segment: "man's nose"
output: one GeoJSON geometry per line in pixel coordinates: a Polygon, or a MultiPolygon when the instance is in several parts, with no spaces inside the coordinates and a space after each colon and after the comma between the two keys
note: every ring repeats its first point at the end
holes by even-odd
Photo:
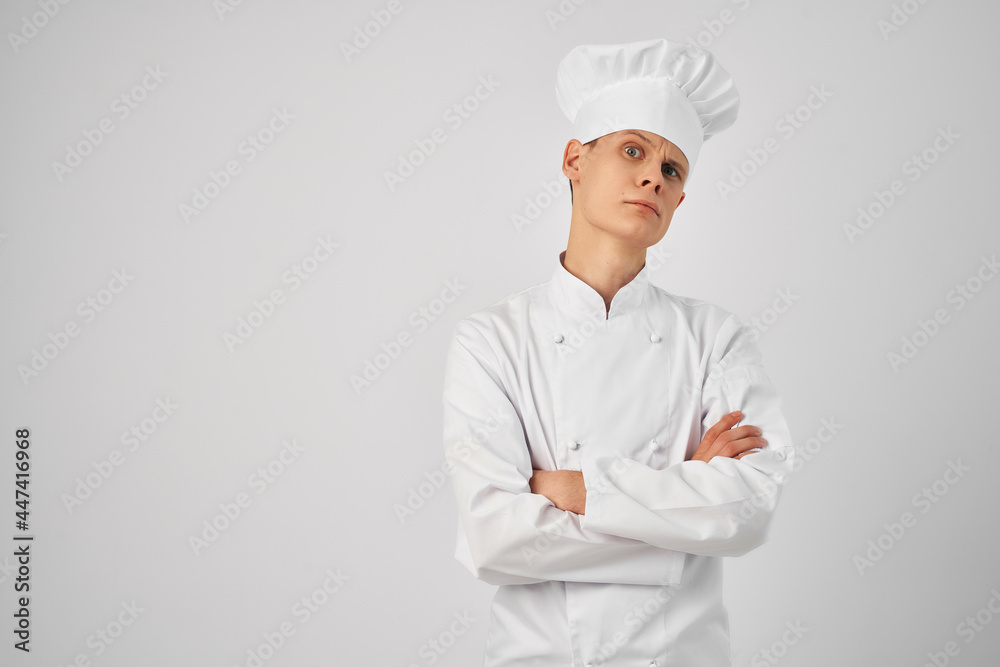
{"type": "Polygon", "coordinates": [[[643,188],[652,185],[653,189],[656,194],[659,194],[661,189],[663,180],[661,175],[658,171],[656,175],[645,173],[641,184],[643,188]]]}

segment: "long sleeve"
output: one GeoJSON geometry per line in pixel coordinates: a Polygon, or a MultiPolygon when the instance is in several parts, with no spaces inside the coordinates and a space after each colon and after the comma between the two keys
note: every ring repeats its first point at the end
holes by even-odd
{"type": "Polygon", "coordinates": [[[491,584],[523,584],[549,580],[635,584],[677,584],[686,554],[658,548],[639,540],[584,529],[579,515],[557,509],[546,497],[530,492],[529,481],[533,471],[529,448],[517,406],[512,401],[502,379],[501,365],[493,348],[477,327],[464,320],[458,323],[447,355],[444,385],[444,447],[458,506],[460,523],[455,557],[477,577],[491,584]]]}
{"type": "Polygon", "coordinates": [[[583,457],[581,465],[587,490],[586,513],[582,521],[583,529],[638,540],[663,548],[713,556],[739,556],[763,544],[784,483],[792,470],[794,450],[779,398],[762,365],[761,355],[752,331],[732,314],[722,325],[711,350],[701,388],[702,417],[699,438],[724,415],[735,410],[743,411],[742,423],[758,426],[768,444],[760,451],[738,459],[716,456],[708,462],[688,460],[657,470],[630,459],[615,457],[583,457]]]}

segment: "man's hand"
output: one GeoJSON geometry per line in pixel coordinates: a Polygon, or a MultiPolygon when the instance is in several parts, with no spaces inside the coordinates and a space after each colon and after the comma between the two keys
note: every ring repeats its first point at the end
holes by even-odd
{"type": "Polygon", "coordinates": [[[581,515],[585,514],[586,492],[582,472],[569,470],[546,471],[542,470],[534,470],[533,475],[529,481],[529,485],[532,493],[543,495],[556,505],[557,509],[573,512],[581,515]]]}
{"type": "Polygon", "coordinates": [[[732,428],[743,416],[739,410],[724,416],[711,428],[707,431],[692,459],[708,462],[715,456],[723,456],[738,459],[747,454],[752,453],[765,445],[767,441],[760,437],[761,431],[758,427],[750,425],[744,425],[737,428],[732,428]]]}
{"type": "MultiPolygon", "coordinates": [[[[722,456],[739,459],[743,456],[757,451],[767,443],[761,436],[761,429],[751,425],[744,425],[737,428],[733,428],[743,416],[739,410],[721,417],[720,421],[707,431],[692,459],[707,462],[716,456],[722,456]]],[[[567,470],[548,471],[534,470],[529,485],[531,492],[547,497],[558,509],[573,512],[581,515],[585,514],[586,492],[582,472],[567,470]]]]}

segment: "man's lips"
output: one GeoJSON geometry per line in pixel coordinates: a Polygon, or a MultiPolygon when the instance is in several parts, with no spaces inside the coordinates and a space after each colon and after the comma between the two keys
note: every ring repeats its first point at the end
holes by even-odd
{"type": "Polygon", "coordinates": [[[632,200],[627,202],[628,203],[641,205],[650,209],[651,209],[654,214],[659,215],[659,210],[657,206],[653,203],[646,200],[632,200]]]}

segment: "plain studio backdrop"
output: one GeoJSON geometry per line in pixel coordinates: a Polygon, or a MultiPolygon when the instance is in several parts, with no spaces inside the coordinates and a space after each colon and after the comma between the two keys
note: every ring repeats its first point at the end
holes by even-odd
{"type": "Polygon", "coordinates": [[[0,9],[3,137],[0,272],[3,319],[0,373],[1,662],[5,665],[476,665],[481,660],[493,587],[474,579],[453,558],[457,514],[441,443],[441,391],[446,347],[456,320],[550,276],[568,235],[571,198],[559,164],[572,129],[554,100],[556,65],[574,45],[665,38],[708,46],[734,77],[743,101],[736,125],[708,141],[667,235],[648,255],[652,281],[670,292],[715,302],[754,326],[802,462],[788,482],[767,545],[725,564],[734,666],[985,665],[1000,652],[996,433],[999,237],[996,217],[998,6],[985,0],[624,2],[569,0],[530,3],[261,1],[103,2],[13,0],[0,9]],[[29,503],[16,506],[17,440],[28,454],[29,503]],[[30,654],[14,649],[20,622],[30,627],[30,654]],[[24,571],[13,553],[33,535],[24,571]]]}

